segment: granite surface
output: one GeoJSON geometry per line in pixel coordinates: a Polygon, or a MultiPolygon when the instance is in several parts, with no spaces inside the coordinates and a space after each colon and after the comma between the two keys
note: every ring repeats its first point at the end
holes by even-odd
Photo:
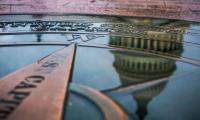
{"type": "Polygon", "coordinates": [[[149,17],[162,18],[177,19],[195,21],[200,21],[200,1],[198,0],[72,0],[37,0],[0,0],[0,14],[40,14],[38,13],[47,14],[90,14],[105,15],[130,16],[149,17]]]}

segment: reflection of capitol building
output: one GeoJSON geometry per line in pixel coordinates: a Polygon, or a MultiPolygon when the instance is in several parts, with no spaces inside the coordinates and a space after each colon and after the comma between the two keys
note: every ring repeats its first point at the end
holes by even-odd
{"type": "Polygon", "coordinates": [[[181,53],[182,51],[182,46],[183,34],[178,33],[177,31],[183,32],[188,25],[189,24],[187,24],[183,22],[176,22],[176,21],[171,23],[167,20],[161,20],[143,19],[135,19],[131,20],[136,26],[139,25],[138,28],[135,29],[138,30],[138,34],[134,34],[131,36],[124,37],[120,36],[111,36],[110,39],[109,44],[114,46],[127,47],[132,48],[145,49],[158,51],[163,52],[168,52],[181,53]],[[152,28],[150,27],[151,25],[162,26],[162,29],[158,30],[156,28],[158,27],[152,28]],[[150,28],[146,27],[146,29],[143,28],[142,27],[140,31],[140,26],[150,26],[149,27],[150,28]],[[172,28],[176,29],[176,32],[169,32],[174,29],[172,29],[172,28]]]}
{"type": "Polygon", "coordinates": [[[114,36],[110,37],[110,42],[109,44],[111,45],[123,47],[137,48],[142,49],[146,49],[158,51],[165,52],[178,52],[178,53],[182,51],[182,44],[181,44],[183,37],[183,35],[179,34],[171,34],[163,32],[159,32],[149,31],[145,33],[147,35],[137,36],[128,37],[114,36]]]}
{"type": "MultiPolygon", "coordinates": [[[[113,64],[116,70],[119,74],[122,86],[121,87],[137,84],[139,84],[150,81],[160,79],[167,77],[168,77],[173,74],[173,73],[176,69],[176,65],[175,61],[158,57],[151,55],[140,54],[135,52],[112,51],[113,54],[115,58],[115,60],[113,64]]],[[[165,53],[173,53],[177,55],[181,55],[183,48],[181,43],[183,38],[184,37],[180,34],[170,34],[165,32],[161,32],[147,31],[145,36],[128,37],[124,37],[120,36],[110,37],[110,39],[109,44],[115,46],[131,48],[149,49],[162,52],[165,53]]],[[[147,113],[147,107],[148,103],[164,89],[166,85],[166,82],[164,82],[143,90],[138,91],[134,93],[133,94],[134,99],[136,100],[138,105],[137,114],[140,118],[140,119],[144,119],[147,113]]]]}
{"type": "Polygon", "coordinates": [[[137,112],[136,112],[139,117],[141,120],[144,119],[148,112],[147,109],[149,102],[156,96],[160,94],[163,89],[164,91],[165,85],[166,87],[167,82],[163,82],[161,83],[156,85],[152,87],[145,89],[141,91],[139,91],[133,94],[134,99],[137,101],[137,112]]]}
{"type": "MultiPolygon", "coordinates": [[[[173,74],[176,68],[176,64],[175,61],[170,60],[154,56],[147,55],[143,55],[135,53],[123,52],[113,51],[114,57],[115,55],[115,60],[113,64],[115,68],[119,75],[121,81],[122,87],[128,86],[130,85],[141,84],[146,82],[163,78],[168,77],[173,74]]],[[[137,102],[138,107],[137,111],[137,115],[142,119],[146,116],[147,112],[147,106],[151,99],[156,96],[165,88],[166,84],[166,82],[158,84],[157,85],[137,92],[132,95],[137,102]]]]}
{"type": "Polygon", "coordinates": [[[135,84],[145,82],[151,79],[157,79],[165,77],[170,76],[176,68],[175,62],[167,59],[155,57],[153,56],[144,56],[139,54],[135,54],[120,52],[113,52],[113,53],[115,57],[114,67],[115,67],[120,76],[120,78],[124,81],[121,81],[124,86],[131,84],[135,84]]]}
{"type": "MultiPolygon", "coordinates": [[[[136,84],[140,84],[146,82],[163,78],[168,77],[173,74],[176,68],[176,64],[175,61],[154,56],[138,54],[138,53],[129,52],[125,52],[113,51],[112,53],[114,54],[115,60],[113,64],[115,68],[119,75],[121,81],[122,87],[136,84]]],[[[138,107],[137,111],[137,115],[142,119],[146,116],[147,112],[147,106],[149,102],[154,97],[158,95],[164,88],[166,84],[167,83],[160,83],[162,84],[157,84],[157,85],[150,88],[148,88],[133,94],[134,99],[137,101],[138,107]]]]}

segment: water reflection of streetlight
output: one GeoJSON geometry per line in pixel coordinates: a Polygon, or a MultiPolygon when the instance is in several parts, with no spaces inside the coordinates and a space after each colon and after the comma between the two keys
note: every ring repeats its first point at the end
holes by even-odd
{"type": "MultiPolygon", "coordinates": [[[[113,54],[115,58],[115,60],[113,64],[115,68],[119,75],[121,82],[121,87],[125,87],[131,85],[141,84],[146,82],[164,78],[171,76],[176,69],[176,65],[175,61],[154,56],[148,55],[142,55],[138,53],[129,52],[121,51],[112,51],[113,54]]],[[[163,31],[158,31],[146,30],[143,35],[139,35],[126,37],[122,36],[114,36],[110,37],[110,41],[109,44],[113,46],[117,46],[125,48],[131,48],[142,49],[142,50],[146,49],[151,50],[158,51],[162,53],[170,53],[178,55],[181,55],[183,48],[182,42],[183,38],[183,34],[174,33],[170,33],[163,31]]],[[[144,119],[147,113],[147,109],[148,103],[164,89],[166,85],[166,81],[156,85],[136,92],[132,93],[132,95],[135,99],[137,102],[138,107],[137,110],[137,115],[138,115],[140,119],[144,119]]],[[[172,24],[175,25],[177,24],[172,24]]]]}

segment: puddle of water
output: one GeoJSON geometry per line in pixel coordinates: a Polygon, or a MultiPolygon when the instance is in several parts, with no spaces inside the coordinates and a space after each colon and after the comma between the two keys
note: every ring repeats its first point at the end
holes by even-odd
{"type": "Polygon", "coordinates": [[[63,47],[64,46],[23,46],[25,47],[22,46],[18,47],[1,47],[0,50],[1,55],[0,62],[0,77],[2,77],[28,64],[30,64],[42,58],[47,55],[48,55],[53,52],[63,47]]]}
{"type": "MultiPolygon", "coordinates": [[[[99,48],[95,48],[79,47],[77,51],[75,64],[73,78],[72,82],[80,84],[91,87],[104,92],[103,93],[107,94],[120,104],[121,104],[126,111],[134,118],[138,117],[142,119],[147,115],[148,111],[158,109],[161,103],[153,103],[156,102],[169,102],[166,108],[161,109],[164,110],[172,109],[173,104],[179,103],[177,99],[177,95],[184,97],[181,99],[187,99],[185,103],[190,109],[189,103],[193,100],[192,96],[192,92],[197,93],[192,89],[188,88],[187,93],[186,91],[181,93],[181,89],[185,89],[188,84],[186,82],[195,82],[192,84],[197,84],[195,88],[197,90],[200,88],[198,84],[198,79],[200,75],[199,67],[186,63],[162,58],[143,54],[133,53],[120,52],[115,50],[111,50],[99,48]],[[140,84],[147,82],[155,81],[157,79],[162,79],[164,78],[168,79],[164,82],[159,84],[135,93],[136,92],[130,92],[127,94],[122,95],[120,94],[110,95],[109,92],[116,88],[122,88],[140,84]],[[198,70],[196,74],[191,74],[190,77],[185,77],[185,76],[177,78],[171,81],[171,79],[178,74],[188,73],[198,70]],[[172,89],[176,90],[176,85],[180,90],[172,92],[171,88],[172,89]],[[148,103],[151,103],[153,108],[148,108],[148,103]],[[170,99],[176,99],[175,101],[166,101],[170,99]],[[155,99],[156,101],[151,101],[155,99]],[[190,96],[189,98],[186,96],[190,96]],[[174,102],[176,103],[169,103],[174,102]]],[[[185,111],[184,110],[188,111],[186,106],[181,112],[178,107],[181,107],[182,103],[178,104],[176,114],[178,115],[185,111]]],[[[159,119],[168,114],[167,112],[161,114],[160,118],[154,118],[159,119]]],[[[195,110],[200,109],[200,107],[195,107],[195,110]]],[[[196,99],[200,99],[200,96],[196,96],[196,99]]],[[[157,114],[154,110],[153,115],[157,114]]],[[[173,114],[175,118],[178,117],[173,114]]],[[[188,117],[192,117],[189,114],[188,117]]],[[[196,103],[194,104],[198,103],[195,99],[196,103]]],[[[196,114],[194,110],[194,114],[196,114]]]]}
{"type": "Polygon", "coordinates": [[[35,34],[31,35],[1,35],[0,38],[0,42],[65,42],[67,41],[65,35],[61,34],[35,34]]]}
{"type": "Polygon", "coordinates": [[[125,85],[124,86],[132,84],[137,84],[145,82],[151,80],[160,79],[166,77],[172,76],[174,72],[178,74],[178,73],[183,72],[194,70],[198,68],[196,66],[181,62],[177,62],[173,60],[166,59],[154,56],[136,53],[132,53],[122,52],[115,50],[113,50],[98,48],[78,47],[77,51],[74,69],[74,72],[72,80],[73,82],[81,84],[95,88],[95,89],[104,90],[121,86],[125,85]]]}
{"type": "Polygon", "coordinates": [[[98,107],[99,106],[97,106],[90,101],[89,101],[82,96],[80,94],[80,96],[72,92],[70,93],[69,94],[69,98],[68,102],[69,101],[67,105],[67,109],[64,118],[66,120],[77,120],[81,118],[83,120],[89,120],[87,119],[94,120],[103,120],[102,114],[98,107]]]}
{"type": "MultiPolygon", "coordinates": [[[[130,119],[161,120],[169,120],[174,119],[179,120],[193,120],[200,119],[199,116],[200,107],[199,105],[200,97],[198,93],[200,86],[199,80],[200,76],[200,53],[200,44],[199,40],[200,36],[199,32],[200,28],[199,24],[189,22],[172,20],[138,19],[123,19],[123,24],[106,23],[108,24],[98,23],[86,27],[95,27],[95,28],[106,32],[106,34],[101,35],[97,35],[98,31],[93,31],[88,34],[84,33],[83,27],[79,25],[81,30],[74,28],[72,29],[77,31],[65,34],[60,34],[58,29],[57,34],[44,34],[22,35],[0,35],[0,42],[49,42],[53,41],[70,43],[71,42],[78,42],[78,47],[76,53],[74,68],[72,78],[72,83],[80,84],[89,87],[93,88],[103,94],[109,96],[130,116],[130,119]],[[105,28],[111,30],[111,32],[105,31],[105,28]],[[83,34],[75,33],[77,32],[83,32],[83,34]],[[108,47],[113,47],[112,49],[108,49],[108,47]],[[129,24],[125,24],[126,20],[129,24]],[[89,47],[86,45],[94,45],[89,47]],[[97,48],[103,46],[102,48],[97,48]]],[[[63,46],[31,46],[21,47],[1,47],[0,50],[1,55],[0,64],[0,77],[6,75],[27,64],[29,64],[62,47],[63,46]]],[[[93,104],[88,103],[77,96],[69,92],[69,98],[66,105],[66,110],[64,115],[69,114],[68,112],[73,113],[66,117],[70,120],[73,119],[78,119],[81,117],[88,116],[92,119],[100,118],[98,113],[94,112],[95,101],[93,104]],[[80,114],[80,116],[76,116],[76,113],[85,110],[85,112],[80,114]]],[[[7,28],[8,32],[11,28],[7,28]]],[[[26,29],[30,32],[32,30],[26,29]]]]}
{"type": "MultiPolygon", "coordinates": [[[[109,96],[120,105],[127,112],[131,119],[151,120],[170,119],[182,119],[186,120],[191,119],[199,119],[198,115],[200,108],[200,106],[195,105],[200,98],[198,91],[200,87],[198,82],[200,74],[200,69],[198,65],[193,65],[187,62],[179,61],[185,58],[198,61],[200,60],[199,52],[200,48],[197,41],[198,37],[197,35],[179,34],[175,34],[164,32],[160,32],[155,30],[155,31],[146,32],[150,35],[148,39],[140,35],[132,37],[127,37],[122,35],[108,36],[100,37],[85,43],[85,45],[90,44],[96,46],[101,45],[116,47],[112,49],[85,47],[79,47],[77,51],[72,82],[88,86],[100,91],[102,93],[109,96]],[[165,57],[161,57],[151,54],[141,53],[144,49],[151,50],[155,53],[165,57]],[[160,80],[163,81],[152,85],[153,86],[148,86],[146,83],[156,82],[160,80]],[[171,59],[167,56],[172,56],[177,59],[171,59]],[[127,48],[130,51],[123,50],[123,48],[127,48]],[[122,48],[118,51],[117,48],[122,48]],[[189,42],[194,43],[194,44],[187,43],[189,42]],[[195,100],[191,97],[194,96],[195,100]]],[[[199,29],[199,27],[192,25],[188,23],[184,30],[199,29]]]]}

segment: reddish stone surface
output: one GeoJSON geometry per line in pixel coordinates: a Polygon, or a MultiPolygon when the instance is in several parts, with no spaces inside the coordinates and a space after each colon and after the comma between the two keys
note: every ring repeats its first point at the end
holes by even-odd
{"type": "Polygon", "coordinates": [[[129,16],[154,17],[163,18],[180,19],[196,21],[200,21],[200,1],[196,0],[0,0],[0,14],[23,13],[58,13],[62,14],[63,13],[67,14],[71,13],[90,14],[116,15],[129,16]]]}

